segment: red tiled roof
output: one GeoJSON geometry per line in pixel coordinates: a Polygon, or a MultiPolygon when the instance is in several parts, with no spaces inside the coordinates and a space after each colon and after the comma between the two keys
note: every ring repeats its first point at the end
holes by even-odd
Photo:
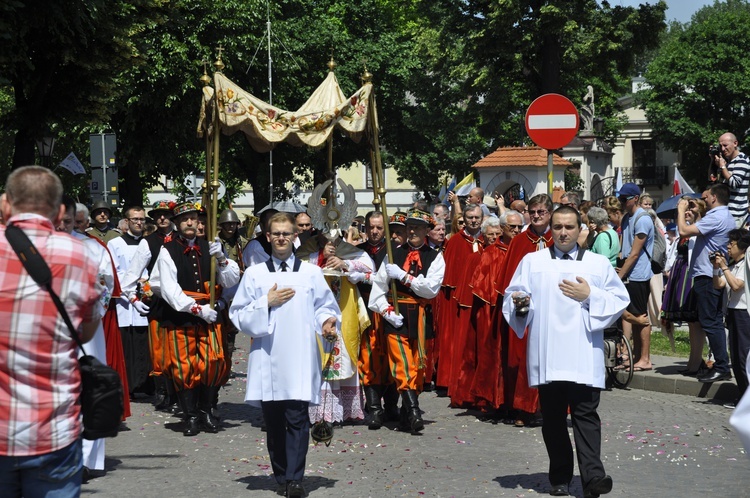
{"type": "MultiPolygon", "coordinates": [[[[502,168],[535,167],[547,167],[547,150],[535,146],[533,147],[501,147],[476,162],[472,167],[477,168],[498,167],[502,168]]],[[[557,167],[565,167],[570,166],[573,164],[556,154],[553,154],[553,165],[557,167]]]]}

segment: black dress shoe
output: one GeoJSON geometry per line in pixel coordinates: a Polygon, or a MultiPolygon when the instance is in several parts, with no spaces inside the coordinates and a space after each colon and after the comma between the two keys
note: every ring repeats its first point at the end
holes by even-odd
{"type": "Polygon", "coordinates": [[[567,484],[556,484],[558,485],[553,485],[549,493],[550,495],[555,496],[569,496],[569,485],[567,484]]]}
{"type": "Polygon", "coordinates": [[[184,422],[183,435],[188,437],[197,435],[200,431],[200,422],[198,417],[188,417],[184,422]]]}
{"type": "Polygon", "coordinates": [[[731,380],[732,376],[730,372],[719,372],[713,369],[703,376],[699,376],[698,379],[700,382],[707,383],[721,381],[731,380]]]}
{"type": "Polygon", "coordinates": [[[301,498],[306,496],[306,491],[301,482],[297,481],[288,481],[286,489],[286,496],[289,498],[301,498]]]}
{"type": "Polygon", "coordinates": [[[283,483],[279,484],[278,483],[276,488],[275,493],[280,496],[286,496],[286,490],[287,486],[286,482],[283,483]]]}
{"type": "Polygon", "coordinates": [[[584,498],[598,498],[602,494],[607,494],[612,490],[613,484],[613,479],[608,475],[600,477],[594,477],[584,489],[584,498]]]}

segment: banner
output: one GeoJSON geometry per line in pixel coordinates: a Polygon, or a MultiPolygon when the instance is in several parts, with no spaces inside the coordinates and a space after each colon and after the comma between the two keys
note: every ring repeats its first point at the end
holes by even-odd
{"type": "Polygon", "coordinates": [[[84,167],[72,151],[58,166],[60,166],[66,169],[75,175],[87,173],[84,167]]]}
{"type": "Polygon", "coordinates": [[[674,174],[673,195],[679,195],[683,194],[694,193],[694,190],[690,187],[682,176],[677,168],[675,166],[674,170],[674,174]]]}

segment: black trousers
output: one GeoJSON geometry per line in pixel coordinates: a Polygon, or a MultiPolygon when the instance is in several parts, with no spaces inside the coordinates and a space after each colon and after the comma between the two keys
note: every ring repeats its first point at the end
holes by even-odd
{"type": "Polygon", "coordinates": [[[600,389],[571,382],[555,381],[538,387],[543,422],[542,429],[543,437],[550,460],[549,477],[551,485],[566,484],[571,482],[574,470],[573,451],[567,428],[567,412],[570,407],[578,463],[584,490],[593,478],[602,477],[606,474],[601,459],[601,423],[597,410],[600,399],[600,389]]]}
{"type": "Polygon", "coordinates": [[[267,446],[275,478],[278,484],[283,484],[288,481],[301,481],[304,475],[306,456],[309,444],[310,419],[308,410],[309,402],[296,400],[262,402],[261,406],[267,430],[267,446]]]}

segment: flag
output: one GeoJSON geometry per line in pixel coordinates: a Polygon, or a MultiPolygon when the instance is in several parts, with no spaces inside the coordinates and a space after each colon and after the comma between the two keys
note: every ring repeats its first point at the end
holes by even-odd
{"type": "Polygon", "coordinates": [[[443,186],[440,191],[439,198],[442,203],[449,205],[447,198],[447,194],[454,189],[456,184],[456,180],[455,175],[451,180],[447,187],[443,186]]]}
{"type": "Polygon", "coordinates": [[[691,193],[694,193],[694,190],[689,186],[680,173],[676,166],[674,169],[674,176],[673,195],[679,195],[691,193]]]}
{"type": "Polygon", "coordinates": [[[455,194],[458,196],[464,196],[468,195],[471,190],[476,187],[476,182],[474,178],[474,173],[472,172],[457,184],[455,186],[455,194]]]}
{"type": "Polygon", "coordinates": [[[72,151],[58,166],[61,166],[69,171],[75,175],[87,173],[84,167],[72,151]]]}
{"type": "Polygon", "coordinates": [[[615,195],[619,195],[619,192],[622,188],[623,183],[622,178],[622,169],[618,168],[615,185],[615,195]]]}

